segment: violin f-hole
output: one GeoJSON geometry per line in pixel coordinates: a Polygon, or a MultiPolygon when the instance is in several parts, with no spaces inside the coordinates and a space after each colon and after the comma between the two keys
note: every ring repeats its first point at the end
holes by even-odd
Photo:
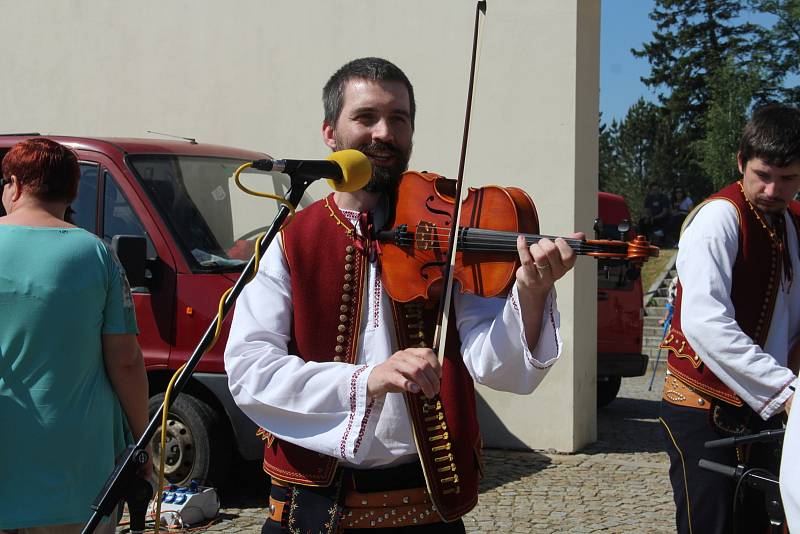
{"type": "Polygon", "coordinates": [[[436,199],[433,195],[426,198],[425,204],[428,211],[435,214],[445,216],[448,220],[444,223],[448,225],[452,218],[452,214],[449,212],[435,208],[430,204],[436,199]]]}

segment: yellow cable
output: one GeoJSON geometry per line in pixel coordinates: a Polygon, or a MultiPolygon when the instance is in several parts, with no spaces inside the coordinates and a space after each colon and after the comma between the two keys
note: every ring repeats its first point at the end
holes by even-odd
{"type": "Polygon", "coordinates": [[[255,196],[272,199],[287,207],[291,211],[285,222],[283,227],[287,226],[294,215],[296,208],[284,198],[273,194],[257,191],[250,189],[241,183],[240,178],[240,174],[243,170],[252,166],[252,162],[248,162],[237,168],[234,174],[234,179],[236,184],[242,191],[255,196]]]}
{"type": "MultiPolygon", "coordinates": [[[[173,386],[178,377],[185,367],[185,362],[172,376],[165,392],[163,404],[160,448],[159,475],[156,498],[155,529],[156,534],[160,533],[160,518],[161,504],[165,479],[165,457],[164,450],[166,446],[166,428],[168,413],[169,400],[173,386]]],[[[237,168],[234,175],[235,183],[242,191],[255,196],[272,199],[287,207],[290,212],[282,227],[288,226],[295,213],[296,208],[283,198],[279,196],[249,189],[240,182],[240,173],[245,169],[253,166],[249,161],[237,168]]],[[[214,346],[220,336],[222,329],[224,303],[234,287],[230,287],[222,294],[218,306],[214,336],[208,347],[204,350],[204,354],[214,346]]],[[[255,239],[254,265],[246,283],[252,281],[258,271],[261,257],[261,250],[259,245],[265,233],[261,233],[255,239]]]]}
{"type": "Polygon", "coordinates": [[[165,460],[166,455],[164,454],[166,443],[166,429],[168,413],[169,399],[172,389],[176,380],[187,364],[185,362],[173,375],[166,389],[163,402],[160,453],[159,472],[158,489],[156,497],[156,513],[155,530],[156,534],[160,533],[160,518],[161,504],[164,482],[165,460]]]}

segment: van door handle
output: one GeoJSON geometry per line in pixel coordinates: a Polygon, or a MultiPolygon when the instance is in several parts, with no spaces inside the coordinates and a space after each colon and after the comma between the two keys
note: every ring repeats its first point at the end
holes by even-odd
{"type": "Polygon", "coordinates": [[[609,299],[609,297],[608,293],[600,291],[598,291],[597,298],[598,301],[604,301],[609,299]]]}

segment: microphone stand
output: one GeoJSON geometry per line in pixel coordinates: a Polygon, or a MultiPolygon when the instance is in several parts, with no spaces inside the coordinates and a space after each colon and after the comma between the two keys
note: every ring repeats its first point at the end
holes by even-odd
{"type": "Polygon", "coordinates": [[[734,467],[700,458],[699,467],[733,478],[737,483],[737,488],[741,482],[764,494],[766,512],[770,522],[770,532],[777,534],[782,534],[785,516],[781,499],[778,478],[765,469],[755,468],[750,469],[740,464],[734,467]]]}
{"type": "MultiPolygon", "coordinates": [[[[102,518],[108,516],[113,510],[120,500],[127,497],[131,516],[131,526],[134,526],[133,512],[135,507],[137,514],[136,522],[143,527],[146,508],[139,507],[139,498],[130,495],[137,493],[130,488],[138,478],[135,470],[147,461],[146,447],[159,426],[164,406],[163,402],[160,407],[135,445],[129,447],[109,477],[91,507],[93,513],[80,534],[92,534],[102,518]]],[[[217,321],[222,322],[232,308],[244,287],[255,274],[255,253],[245,267],[223,304],[221,316],[212,321],[174,384],[167,411],[186,385],[200,360],[213,343],[217,321]]],[[[268,230],[256,246],[260,257],[274,239],[291,211],[285,205],[281,205],[268,230]]],[[[285,198],[293,207],[298,205],[306,190],[315,179],[314,177],[299,177],[291,176],[291,185],[285,198]]]]}
{"type": "MultiPolygon", "coordinates": [[[[732,478],[736,481],[736,490],[733,500],[737,499],[738,487],[743,483],[764,494],[765,507],[770,524],[770,532],[777,534],[782,534],[785,517],[780,491],[779,480],[774,474],[764,468],[749,468],[740,464],[735,467],[700,458],[698,465],[702,468],[732,478]]],[[[772,429],[753,434],[726,438],[704,442],[705,448],[727,447],[759,442],[777,441],[784,438],[784,429],[772,429]]]]}

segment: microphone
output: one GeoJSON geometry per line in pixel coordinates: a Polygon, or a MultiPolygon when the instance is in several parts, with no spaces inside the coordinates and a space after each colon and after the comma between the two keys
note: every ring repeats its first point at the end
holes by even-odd
{"type": "Polygon", "coordinates": [[[372,172],[371,164],[366,156],[358,150],[348,149],[331,153],[326,160],[315,160],[269,159],[252,161],[252,166],[259,170],[285,173],[294,178],[306,180],[313,180],[325,178],[333,189],[340,192],[351,192],[359,190],[366,186],[371,178],[372,172]]]}
{"type": "Polygon", "coordinates": [[[772,430],[766,430],[759,433],[725,438],[705,442],[705,448],[712,448],[733,446],[741,444],[751,443],[765,441],[777,441],[783,439],[784,435],[784,429],[774,429],[772,430]]]}
{"type": "Polygon", "coordinates": [[[745,471],[744,466],[738,465],[734,467],[704,459],[700,459],[698,463],[698,467],[732,478],[741,478],[745,471]]]}

